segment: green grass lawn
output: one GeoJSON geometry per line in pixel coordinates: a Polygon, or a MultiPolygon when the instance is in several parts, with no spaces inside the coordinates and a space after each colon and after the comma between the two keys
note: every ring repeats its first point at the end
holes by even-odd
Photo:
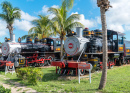
{"type": "MultiPolygon", "coordinates": [[[[86,93],[90,93],[101,92],[106,93],[110,92],[119,93],[125,92],[123,93],[130,93],[130,65],[126,65],[128,66],[116,67],[112,68],[114,69],[109,69],[108,71],[107,82],[106,86],[104,90],[98,90],[98,88],[100,81],[101,76],[101,72],[96,72],[92,74],[92,83],[90,84],[88,79],[84,78],[85,79],[81,79],[81,83],[79,85],[78,83],[78,79],[74,80],[58,80],[59,75],[56,75],[55,72],[55,67],[47,68],[40,69],[42,70],[44,74],[42,79],[43,80],[38,82],[38,85],[32,86],[33,85],[28,85],[27,82],[17,79],[16,74],[13,75],[9,74],[8,74],[5,76],[11,78],[11,80],[14,80],[24,84],[38,91],[39,92],[71,92],[86,93]]],[[[3,74],[4,76],[4,72],[0,72],[0,74],[3,74]]],[[[2,80],[2,77],[0,77],[0,80],[2,80]]],[[[3,81],[6,82],[8,81],[3,81]]]]}

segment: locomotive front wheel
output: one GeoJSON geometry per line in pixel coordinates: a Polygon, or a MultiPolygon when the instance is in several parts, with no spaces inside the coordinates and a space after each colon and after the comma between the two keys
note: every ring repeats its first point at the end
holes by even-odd
{"type": "Polygon", "coordinates": [[[46,59],[44,57],[40,57],[39,60],[42,60],[42,62],[44,62],[44,63],[38,63],[39,66],[41,67],[45,65],[45,63],[45,61],[43,61],[43,59],[46,59]]]}
{"type": "Polygon", "coordinates": [[[80,70],[80,74],[82,77],[85,73],[85,70],[83,69],[80,70]]]}

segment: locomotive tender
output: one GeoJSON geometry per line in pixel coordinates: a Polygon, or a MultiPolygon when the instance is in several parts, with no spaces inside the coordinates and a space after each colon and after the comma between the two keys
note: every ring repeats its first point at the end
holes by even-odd
{"type": "Polygon", "coordinates": [[[34,41],[34,43],[33,43],[31,38],[27,36],[26,43],[21,43],[21,41],[20,37],[18,42],[15,42],[15,36],[16,35],[12,34],[11,40],[4,40],[7,42],[2,43],[1,49],[2,51],[2,55],[0,59],[0,67],[4,67],[5,65],[5,63],[10,62],[14,63],[15,68],[16,67],[25,66],[39,66],[50,65],[50,62],[53,60],[58,60],[58,59],[60,55],[60,39],[56,38],[44,38],[40,40],[36,37],[34,41]]]}
{"type": "MultiPolygon", "coordinates": [[[[103,54],[103,50],[102,46],[103,44],[102,35],[102,31],[98,29],[91,31],[87,28],[86,27],[83,31],[81,27],[77,27],[76,30],[77,35],[73,32],[74,34],[71,33],[66,36],[68,37],[66,40],[64,44],[64,48],[65,52],[68,56],[67,57],[68,60],[64,61],[65,60],[58,61],[54,61],[50,64],[52,65],[61,68],[56,69],[56,74],[57,72],[60,74],[65,74],[69,75],[69,74],[73,75],[77,74],[78,65],[79,63],[84,64],[88,63],[92,64],[93,67],[92,72],[93,72],[96,70],[102,69],[103,54]]],[[[124,40],[124,33],[122,33],[115,31],[111,30],[107,30],[108,49],[108,62],[107,64],[108,68],[112,68],[115,65],[121,65],[125,63],[128,63],[130,59],[130,41],[128,41],[124,40]]],[[[86,70],[81,70],[81,74],[84,75],[86,70]]]]}

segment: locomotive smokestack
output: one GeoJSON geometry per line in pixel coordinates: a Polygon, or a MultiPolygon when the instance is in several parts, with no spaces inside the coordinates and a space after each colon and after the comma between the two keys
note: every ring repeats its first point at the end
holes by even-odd
{"type": "Polygon", "coordinates": [[[11,42],[15,42],[15,34],[12,33],[11,36],[11,42]]]}
{"type": "Polygon", "coordinates": [[[78,37],[82,37],[82,31],[83,31],[82,27],[76,27],[76,32],[78,37]]]}

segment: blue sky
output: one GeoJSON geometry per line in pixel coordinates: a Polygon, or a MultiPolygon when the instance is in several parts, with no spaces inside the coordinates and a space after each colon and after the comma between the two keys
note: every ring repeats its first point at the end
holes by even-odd
{"type": "MultiPolygon", "coordinates": [[[[16,20],[14,24],[14,29],[15,27],[14,33],[16,36],[16,40],[20,37],[28,34],[28,30],[33,26],[30,22],[35,19],[39,17],[37,16],[40,14],[46,15],[50,13],[47,13],[47,9],[50,7],[59,7],[61,4],[61,0],[7,0],[5,1],[10,1],[14,7],[18,7],[21,9],[21,13],[22,15],[21,20],[16,20]]],[[[108,29],[117,30],[115,31],[124,32],[126,35],[126,37],[129,41],[130,39],[129,35],[130,25],[130,17],[129,19],[130,13],[130,1],[126,0],[110,0],[111,4],[112,4],[113,8],[112,8],[105,14],[107,15],[107,19],[108,29]]],[[[89,30],[100,29],[101,29],[100,13],[100,9],[96,6],[96,0],[75,0],[73,8],[69,13],[68,15],[72,15],[70,14],[75,13],[81,14],[81,17],[80,22],[84,24],[86,28],[87,27],[91,29],[89,30]]],[[[4,37],[9,37],[9,33],[7,28],[6,30],[6,23],[2,20],[0,18],[0,42],[2,42],[4,41],[4,37]]],[[[0,13],[2,13],[2,10],[0,5],[0,13]]],[[[0,0],[0,3],[4,1],[6,0],[0,0]]]]}

